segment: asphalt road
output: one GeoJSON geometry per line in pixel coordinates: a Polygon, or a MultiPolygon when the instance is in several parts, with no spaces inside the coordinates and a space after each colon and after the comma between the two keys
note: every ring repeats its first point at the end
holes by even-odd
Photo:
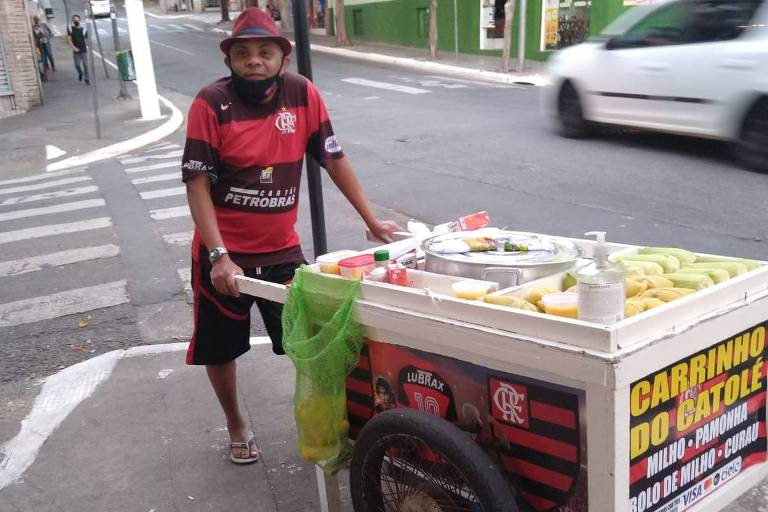
{"type": "MultiPolygon", "coordinates": [[[[694,250],[767,259],[768,177],[736,168],[721,144],[678,137],[630,132],[610,132],[582,142],[559,138],[539,108],[540,90],[534,87],[508,86],[425,74],[314,54],[314,78],[326,100],[337,134],[377,211],[400,220],[414,218],[437,224],[477,210],[488,210],[494,226],[578,237],[590,230],[606,230],[610,240],[638,244],[679,246],[694,250]]],[[[94,164],[68,178],[88,178],[81,183],[48,187],[52,192],[94,185],[98,191],[82,192],[76,202],[96,201],[90,209],[75,209],[41,220],[18,213],[33,205],[3,204],[2,233],[109,218],[109,225],[70,234],[66,239],[40,237],[4,244],[3,261],[20,261],[35,255],[97,247],[106,252],[69,266],[47,266],[36,272],[0,275],[4,303],[15,302],[17,319],[0,325],[0,396],[65,366],[115,348],[185,339],[190,333],[188,294],[188,242],[192,226],[176,169],[184,133],[177,133],[162,144],[119,159],[94,164]],[[84,289],[110,306],[68,315],[65,297],[84,289]]],[[[217,45],[223,36],[206,30],[200,18],[147,18],[159,90],[185,109],[202,85],[228,73],[217,45]]],[[[329,182],[325,180],[327,226],[330,249],[356,247],[363,243],[363,226],[329,182]]],[[[311,257],[307,201],[303,196],[300,230],[311,257]]],[[[98,21],[106,54],[112,48],[109,20],[98,21]]],[[[0,185],[0,199],[30,196],[34,191],[7,192],[16,185],[0,185]]],[[[46,205],[76,201],[59,196],[46,205]]],[[[252,334],[264,333],[257,321],[252,334]]],[[[124,42],[126,24],[119,20],[124,42]]]]}

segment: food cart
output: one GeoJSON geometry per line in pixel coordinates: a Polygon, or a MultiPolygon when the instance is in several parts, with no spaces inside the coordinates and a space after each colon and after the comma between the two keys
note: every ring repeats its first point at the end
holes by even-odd
{"type": "MultiPolygon", "coordinates": [[[[350,437],[357,440],[350,475],[355,510],[390,510],[386,495],[370,490],[378,486],[384,494],[409,493],[412,505],[391,510],[507,510],[617,512],[653,512],[718,511],[767,476],[765,334],[768,327],[768,266],[761,267],[609,326],[452,297],[451,285],[462,277],[419,271],[409,271],[409,288],[362,280],[356,304],[357,319],[364,329],[366,344],[356,369],[346,378],[350,437]],[[428,462],[423,466],[410,462],[406,472],[395,454],[404,438],[419,438],[423,446],[409,449],[428,462]],[[424,417],[381,420],[387,409],[397,410],[417,409],[434,417],[433,429],[423,427],[424,417]],[[448,461],[456,465],[454,475],[437,482],[428,475],[440,473],[448,461]],[[419,493],[416,479],[443,491],[419,493]],[[469,438],[476,449],[465,451],[460,440],[469,438]],[[397,421],[403,421],[403,434],[398,442],[397,421]],[[366,437],[366,431],[378,421],[377,432],[366,437]],[[469,475],[491,467],[493,474],[469,475]],[[486,494],[499,489],[500,501],[486,494]],[[507,486],[501,490],[499,476],[507,486]]],[[[238,276],[240,292],[284,303],[287,287],[238,276]]],[[[499,294],[523,294],[528,287],[559,284],[563,271],[559,271],[495,291],[499,294]]],[[[318,476],[323,510],[335,510],[336,481],[318,476]]],[[[577,266],[590,258],[594,242],[568,238],[581,251],[577,266]]],[[[639,248],[612,243],[611,252],[632,253],[639,248]]]]}

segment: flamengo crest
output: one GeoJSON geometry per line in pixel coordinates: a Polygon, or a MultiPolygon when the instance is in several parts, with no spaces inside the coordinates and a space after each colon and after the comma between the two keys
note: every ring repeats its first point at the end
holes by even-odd
{"type": "Polygon", "coordinates": [[[289,112],[283,107],[277,117],[275,121],[275,127],[283,134],[288,134],[295,133],[296,115],[289,112]]]}

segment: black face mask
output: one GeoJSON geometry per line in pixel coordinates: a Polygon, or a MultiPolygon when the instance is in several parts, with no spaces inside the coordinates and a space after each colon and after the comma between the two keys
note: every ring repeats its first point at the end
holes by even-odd
{"type": "Polygon", "coordinates": [[[78,27],[80,25],[80,21],[74,21],[73,23],[75,27],[78,27]]]}
{"type": "Polygon", "coordinates": [[[247,104],[256,104],[261,103],[274,86],[279,87],[281,77],[279,72],[275,75],[266,79],[256,80],[248,80],[232,72],[231,76],[234,87],[239,97],[247,104]]]}

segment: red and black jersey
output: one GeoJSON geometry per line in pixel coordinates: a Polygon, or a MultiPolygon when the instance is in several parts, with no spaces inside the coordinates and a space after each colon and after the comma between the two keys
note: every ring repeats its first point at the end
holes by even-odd
{"type": "Polygon", "coordinates": [[[411,365],[401,368],[398,378],[398,400],[400,404],[439,416],[450,421],[455,421],[457,417],[453,394],[449,385],[441,376],[433,371],[431,365],[420,362],[420,367],[411,365]]]}
{"type": "MultiPolygon", "coordinates": [[[[185,182],[203,173],[211,178],[211,192],[219,228],[225,245],[237,263],[250,266],[271,265],[290,259],[301,259],[300,241],[294,227],[297,219],[299,191],[304,154],[307,150],[324,166],[329,160],[341,158],[343,154],[334,134],[325,105],[318,91],[310,81],[296,74],[284,73],[277,95],[268,104],[250,105],[240,100],[229,77],[220,79],[202,89],[191,105],[188,116],[187,137],[182,163],[182,178],[185,182]]],[[[193,256],[198,257],[201,238],[196,230],[193,242],[193,256]]]]}

